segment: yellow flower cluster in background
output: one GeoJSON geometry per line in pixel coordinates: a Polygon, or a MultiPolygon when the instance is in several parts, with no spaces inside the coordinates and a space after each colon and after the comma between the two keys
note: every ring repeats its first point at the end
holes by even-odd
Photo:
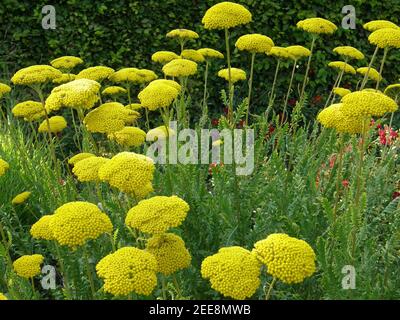
{"type": "Polygon", "coordinates": [[[60,116],[53,116],[48,119],[45,120],[39,125],[38,132],[42,133],[45,132],[58,133],[65,129],[67,126],[67,122],[64,117],[60,116]]]}
{"type": "Polygon", "coordinates": [[[274,43],[272,39],[264,35],[258,34],[248,34],[242,36],[238,38],[235,45],[239,50],[243,50],[248,51],[252,53],[268,53],[274,45],[274,43]]]}
{"type": "Polygon", "coordinates": [[[184,49],[181,54],[181,58],[182,58],[196,62],[204,62],[205,60],[205,59],[201,53],[196,50],[190,49],[184,49]]]}
{"type": "Polygon", "coordinates": [[[202,48],[197,50],[206,60],[209,59],[223,59],[224,57],[224,55],[220,52],[214,49],[208,48],[202,48]]]}
{"type": "Polygon", "coordinates": [[[167,76],[179,78],[182,77],[187,77],[193,75],[197,73],[197,63],[193,61],[186,59],[181,58],[183,59],[175,59],[171,61],[164,65],[162,69],[163,73],[167,76]]]}
{"type": "Polygon", "coordinates": [[[149,109],[149,110],[154,111],[161,108],[169,107],[178,96],[180,91],[175,86],[168,83],[160,82],[155,82],[153,81],[145,88],[139,93],[138,97],[142,106],[149,109]]]}
{"type": "Polygon", "coordinates": [[[26,202],[29,197],[30,197],[31,193],[32,192],[26,191],[17,195],[12,199],[11,203],[14,205],[22,204],[22,203],[26,202]]]}
{"type": "Polygon", "coordinates": [[[332,51],[344,57],[353,59],[360,60],[364,59],[364,54],[360,51],[357,49],[351,46],[339,46],[335,48],[332,51]]]}
{"type": "Polygon", "coordinates": [[[138,147],[142,145],[145,141],[146,139],[146,132],[145,132],[139,128],[135,127],[124,127],[124,128],[118,131],[112,133],[108,135],[109,140],[114,140],[119,144],[123,146],[130,147],[138,147]]]}
{"type": "Polygon", "coordinates": [[[43,106],[41,102],[34,101],[28,100],[29,101],[24,101],[17,104],[13,107],[12,112],[15,117],[19,117],[24,118],[25,121],[34,121],[39,119],[45,116],[45,111],[43,106]]]}
{"type": "MultiPolygon", "coordinates": [[[[246,80],[246,73],[244,70],[237,68],[231,68],[231,79],[232,83],[235,83],[242,80],[246,80]]],[[[223,69],[218,72],[218,76],[226,80],[227,81],[229,81],[229,69],[227,68],[225,69],[223,69]]]]}
{"type": "Polygon", "coordinates": [[[69,70],[73,68],[78,65],[83,63],[83,61],[81,58],[73,56],[64,56],[55,59],[50,62],[50,63],[54,68],[58,69],[62,69],[69,70]]]}
{"type": "Polygon", "coordinates": [[[91,153],[88,153],[84,152],[75,155],[68,160],[68,164],[73,165],[73,166],[78,162],[84,159],[91,157],[95,157],[95,155],[91,153]]]}
{"type": "Polygon", "coordinates": [[[40,267],[44,260],[43,256],[39,254],[35,254],[33,255],[25,255],[19,258],[13,262],[13,268],[17,275],[24,278],[32,278],[40,274],[41,273],[41,269],[40,267]]]}
{"type": "Polygon", "coordinates": [[[151,56],[152,61],[157,62],[163,64],[165,64],[175,59],[178,59],[179,57],[177,54],[171,51],[157,51],[151,56]]]}
{"type": "Polygon", "coordinates": [[[302,58],[307,57],[311,54],[311,51],[308,49],[300,45],[295,45],[291,46],[285,47],[292,59],[297,60],[302,58]]]}
{"type": "Polygon", "coordinates": [[[45,65],[34,65],[19,70],[15,73],[11,79],[12,82],[17,85],[25,85],[30,86],[41,85],[54,80],[61,77],[62,75],[61,71],[58,70],[51,66],[45,65]]]}
{"type": "Polygon", "coordinates": [[[330,67],[344,71],[345,73],[356,74],[356,70],[349,64],[345,62],[341,61],[332,61],[334,62],[329,62],[328,65],[330,67]]]}
{"type": "Polygon", "coordinates": [[[368,72],[368,78],[374,80],[374,81],[378,81],[382,80],[382,77],[376,69],[372,67],[368,68],[369,67],[361,67],[356,70],[357,72],[358,73],[365,76],[368,72]]]}
{"type": "Polygon", "coordinates": [[[203,17],[202,22],[206,29],[228,29],[251,22],[252,18],[252,14],[242,5],[231,2],[222,2],[215,5],[208,9],[203,17]]]}
{"type": "Polygon", "coordinates": [[[4,175],[9,168],[9,163],[4,160],[0,158],[0,177],[4,175]]]}
{"type": "Polygon", "coordinates": [[[390,21],[384,20],[374,20],[364,24],[363,27],[365,29],[372,32],[381,29],[386,28],[399,29],[399,27],[394,23],[390,21]]]}
{"type": "Polygon", "coordinates": [[[95,67],[90,67],[83,70],[76,75],[76,79],[87,79],[99,82],[99,83],[108,78],[115,72],[112,68],[104,66],[93,66],[95,67]]]}
{"type": "Polygon", "coordinates": [[[37,239],[50,240],[54,240],[53,232],[52,231],[50,227],[50,222],[53,216],[51,215],[43,215],[37,222],[33,224],[30,230],[30,234],[31,234],[33,238],[37,239]]]}
{"type": "Polygon", "coordinates": [[[0,98],[1,98],[6,94],[10,92],[11,92],[11,88],[7,85],[3,83],[0,83],[0,98]]]}
{"type": "Polygon", "coordinates": [[[106,163],[111,160],[103,157],[88,157],[88,158],[78,161],[74,166],[72,170],[73,174],[75,174],[78,180],[82,182],[89,182],[91,181],[96,182],[100,181],[98,173],[99,169],[106,163]]]}
{"type": "Polygon", "coordinates": [[[315,34],[330,34],[334,33],[337,29],[337,26],[329,20],[321,18],[310,18],[299,21],[297,24],[297,27],[304,30],[304,31],[315,34]]]}

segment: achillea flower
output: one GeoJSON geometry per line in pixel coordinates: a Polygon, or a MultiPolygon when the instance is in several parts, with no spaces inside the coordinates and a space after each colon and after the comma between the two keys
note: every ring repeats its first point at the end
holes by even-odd
{"type": "Polygon", "coordinates": [[[160,108],[169,107],[178,96],[180,91],[170,85],[162,83],[150,83],[147,87],[142,90],[138,95],[138,97],[142,106],[149,109],[149,110],[154,111],[160,108]]]}
{"type": "Polygon", "coordinates": [[[153,176],[155,168],[154,163],[152,159],[143,155],[130,152],[122,152],[113,157],[112,159],[99,169],[99,176],[102,181],[108,182],[110,186],[117,188],[121,191],[132,195],[139,199],[143,198],[153,191],[152,184],[153,176]]]}
{"type": "Polygon", "coordinates": [[[4,160],[0,158],[0,177],[4,175],[9,168],[9,164],[4,160]]]}
{"type": "Polygon", "coordinates": [[[111,160],[103,157],[88,157],[88,158],[78,161],[74,166],[72,170],[73,173],[77,178],[80,182],[89,182],[93,181],[96,182],[100,181],[98,173],[99,169],[106,163],[111,160]]]}
{"type": "MultiPolygon", "coordinates": [[[[244,70],[236,68],[231,68],[231,79],[232,83],[236,83],[238,81],[242,80],[246,80],[246,73],[244,70]]],[[[227,81],[229,81],[229,69],[227,68],[225,69],[223,69],[218,72],[218,76],[226,80],[227,81]]]]}
{"type": "Polygon", "coordinates": [[[102,95],[108,96],[112,96],[116,95],[125,94],[127,93],[127,90],[125,88],[118,86],[109,86],[102,91],[102,95]]]}
{"type": "Polygon", "coordinates": [[[37,120],[45,116],[45,112],[43,106],[41,102],[34,101],[28,100],[30,101],[26,101],[19,103],[13,107],[12,112],[15,117],[19,117],[24,118],[25,121],[32,121],[37,120]]]}
{"type": "Polygon", "coordinates": [[[103,104],[97,108],[91,111],[86,115],[84,119],[84,123],[90,132],[106,133],[112,133],[116,131],[122,130],[126,125],[131,124],[141,116],[137,111],[134,111],[124,107],[121,103],[115,102],[110,102],[103,104]]]}
{"type": "Polygon", "coordinates": [[[153,80],[157,79],[157,76],[153,71],[145,69],[129,68],[124,68],[119,70],[113,74],[109,77],[109,80],[116,83],[123,83],[140,84],[147,83],[153,80]]]}
{"type": "Polygon", "coordinates": [[[10,92],[11,92],[11,88],[7,85],[3,83],[0,83],[0,98],[4,97],[2,96],[4,95],[10,92]]]}
{"type": "Polygon", "coordinates": [[[64,56],[55,59],[50,62],[50,63],[54,68],[58,69],[62,69],[69,70],[73,68],[78,65],[83,63],[83,61],[81,58],[73,56],[64,56]]]}
{"type": "Polygon", "coordinates": [[[2,293],[0,293],[0,301],[4,301],[9,299],[2,293]]]}
{"type": "Polygon", "coordinates": [[[204,62],[205,60],[205,59],[202,54],[197,51],[197,50],[190,49],[186,49],[182,51],[181,56],[182,58],[196,62],[204,62]]]}
{"type": "Polygon", "coordinates": [[[390,97],[396,100],[397,98],[400,94],[400,84],[394,84],[387,86],[385,90],[384,91],[385,94],[390,97]]]}
{"type": "Polygon", "coordinates": [[[339,46],[335,48],[332,51],[342,56],[353,59],[359,60],[364,59],[364,55],[362,52],[355,48],[351,46],[339,46]]]}
{"type": "Polygon", "coordinates": [[[185,219],[190,208],[188,204],[183,200],[176,196],[166,197],[168,196],[154,196],[152,198],[140,201],[137,205],[129,210],[125,220],[126,225],[139,230],[145,233],[156,234],[164,233],[171,228],[180,226],[185,219]]]}
{"type": "Polygon", "coordinates": [[[95,157],[95,155],[91,153],[79,153],[75,155],[68,160],[68,164],[69,164],[73,166],[78,162],[82,160],[86,159],[90,157],[95,157]]]}
{"type": "Polygon", "coordinates": [[[202,20],[203,25],[207,29],[227,29],[241,25],[246,24],[252,21],[252,16],[250,12],[242,5],[231,2],[222,2],[213,6],[207,10],[202,20]]]}
{"type": "Polygon", "coordinates": [[[357,72],[358,73],[365,76],[366,73],[368,72],[368,78],[373,80],[376,81],[380,81],[382,80],[382,76],[380,74],[375,68],[371,67],[370,66],[369,73],[368,71],[368,67],[361,67],[356,70],[357,72]]]}
{"type": "Polygon", "coordinates": [[[94,204],[86,202],[77,201],[67,203],[58,208],[52,216],[49,225],[55,239],[59,244],[68,246],[75,249],[77,247],[83,245],[86,241],[97,238],[104,233],[111,233],[113,228],[111,221],[108,216],[104,213],[94,204]]]}
{"type": "Polygon", "coordinates": [[[124,127],[124,128],[118,131],[112,133],[108,135],[109,140],[114,140],[119,144],[123,146],[132,147],[138,147],[145,143],[146,136],[146,132],[145,132],[139,128],[135,127],[124,127]]]}
{"type": "Polygon", "coordinates": [[[247,34],[238,38],[235,45],[239,50],[246,51],[253,53],[265,53],[269,52],[274,45],[274,43],[272,39],[264,35],[260,34],[247,34]]]}
{"type": "Polygon", "coordinates": [[[328,62],[328,66],[333,68],[338,69],[345,72],[346,73],[356,74],[356,70],[349,64],[342,61],[334,61],[329,63],[328,62]]]}
{"type": "Polygon", "coordinates": [[[203,278],[210,280],[212,288],[225,296],[240,300],[252,297],[260,285],[261,264],[251,252],[241,247],[235,246],[231,247],[221,248],[217,253],[204,259],[201,266],[201,274],[203,278]]]}
{"type": "Polygon", "coordinates": [[[153,54],[151,58],[153,60],[151,61],[157,62],[163,64],[165,64],[175,59],[178,59],[179,57],[176,53],[169,51],[158,51],[153,54]]]}
{"type": "Polygon", "coordinates": [[[19,258],[13,262],[13,268],[17,275],[24,278],[32,278],[40,274],[41,273],[41,269],[40,267],[44,260],[43,256],[39,254],[35,254],[33,255],[25,255],[19,258]]]}
{"type": "Polygon", "coordinates": [[[76,79],[76,74],[64,73],[60,76],[62,77],[57,78],[52,81],[55,84],[62,84],[67,83],[76,79]]]}
{"type": "Polygon", "coordinates": [[[400,27],[399,29],[387,28],[382,28],[384,29],[379,29],[373,32],[369,35],[368,39],[370,43],[375,45],[380,48],[390,48],[388,47],[400,48],[400,27]]]}
{"type": "Polygon", "coordinates": [[[181,237],[171,233],[162,233],[164,234],[155,235],[147,240],[146,251],[154,255],[157,261],[157,271],[165,275],[169,275],[174,273],[179,270],[187,268],[190,264],[191,260],[191,256],[189,252],[185,246],[185,244],[181,237]]]}
{"type": "Polygon", "coordinates": [[[53,67],[46,65],[35,65],[21,69],[15,73],[11,79],[12,82],[17,85],[28,85],[26,86],[39,85],[44,84],[62,76],[61,72],[53,67]]]}
{"type": "Polygon", "coordinates": [[[169,32],[168,32],[166,36],[170,38],[176,38],[184,40],[195,39],[199,38],[199,35],[195,32],[191,30],[185,29],[175,29],[169,32]]]}
{"type": "Polygon", "coordinates": [[[257,242],[254,246],[253,252],[256,256],[258,260],[267,266],[267,272],[287,284],[303,282],[306,277],[310,277],[316,270],[315,262],[316,258],[314,251],[307,242],[291,237],[286,234],[281,234],[278,233],[269,235],[266,239],[257,242]]]}
{"type": "Polygon", "coordinates": [[[177,82],[172,80],[162,79],[158,79],[149,83],[149,85],[163,84],[168,85],[174,88],[180,92],[181,90],[181,85],[177,82]]]}
{"type": "Polygon", "coordinates": [[[45,103],[46,108],[49,112],[58,110],[63,107],[87,110],[93,108],[95,104],[99,99],[99,94],[100,84],[94,80],[84,79],[78,79],[56,87],[52,90],[45,103]]]}
{"type": "Polygon", "coordinates": [[[187,77],[193,75],[197,73],[197,64],[196,62],[185,59],[175,59],[164,65],[162,69],[163,73],[167,76],[180,78],[178,77],[187,77]]]}
{"type": "Polygon", "coordinates": [[[223,59],[224,57],[224,55],[220,52],[214,49],[208,48],[202,48],[197,50],[206,60],[209,59],[223,59]]]}
{"type": "Polygon", "coordinates": [[[157,270],[157,262],[154,256],[148,252],[132,247],[124,247],[111,254],[105,256],[96,266],[97,275],[104,280],[104,291],[112,294],[115,296],[119,296],[128,295],[133,292],[149,296],[157,285],[157,278],[156,274],[157,270]]]}
{"type": "Polygon", "coordinates": [[[22,204],[22,203],[26,202],[26,200],[30,197],[31,193],[31,192],[26,191],[17,195],[12,199],[11,203],[14,205],[22,204]]]}
{"type": "Polygon", "coordinates": [[[146,69],[138,69],[137,73],[140,79],[140,83],[148,83],[157,79],[158,77],[154,71],[146,69]]]}
{"type": "Polygon", "coordinates": [[[173,136],[176,134],[175,131],[170,128],[167,129],[166,126],[159,126],[148,131],[146,135],[146,141],[154,141],[167,139],[169,136],[173,136]]]}
{"type": "Polygon", "coordinates": [[[48,119],[44,120],[39,126],[38,131],[40,133],[49,132],[54,133],[58,133],[65,129],[67,127],[67,123],[64,117],[60,116],[53,116],[48,119]]]}
{"type": "Polygon", "coordinates": [[[288,51],[290,58],[296,60],[300,59],[304,57],[308,57],[311,53],[312,52],[308,49],[302,46],[298,45],[292,45],[294,46],[290,46],[286,47],[287,52],[288,51]]]}
{"type": "Polygon", "coordinates": [[[297,27],[307,32],[315,34],[332,34],[337,30],[337,26],[335,24],[328,20],[321,18],[309,18],[300,21],[297,23],[297,27]]]}
{"type": "Polygon", "coordinates": [[[37,239],[50,240],[54,240],[53,232],[52,231],[50,227],[50,222],[53,216],[54,215],[45,215],[39,219],[35,224],[33,224],[30,230],[30,234],[31,234],[33,238],[37,239]]]}
{"type": "Polygon", "coordinates": [[[137,110],[141,109],[142,108],[144,107],[139,103],[131,103],[133,104],[129,104],[125,106],[125,108],[136,111],[137,110]]]}
{"type": "Polygon", "coordinates": [[[114,73],[114,69],[110,68],[111,67],[100,66],[96,66],[94,67],[90,67],[85,69],[81,71],[77,74],[76,79],[87,79],[96,81],[100,83],[114,73]]]}
{"type": "Polygon", "coordinates": [[[351,93],[351,90],[344,88],[339,87],[335,87],[334,89],[333,87],[333,91],[335,94],[340,96],[343,97],[348,94],[351,93]]]}
{"type": "Polygon", "coordinates": [[[399,29],[399,27],[397,25],[390,21],[384,20],[374,20],[364,24],[363,27],[365,29],[372,32],[381,29],[386,28],[399,29]]]}
{"type": "Polygon", "coordinates": [[[275,46],[271,48],[269,52],[265,52],[267,53],[267,55],[273,56],[279,59],[279,58],[288,59],[293,59],[293,57],[291,57],[290,53],[287,49],[287,48],[275,46]]]}

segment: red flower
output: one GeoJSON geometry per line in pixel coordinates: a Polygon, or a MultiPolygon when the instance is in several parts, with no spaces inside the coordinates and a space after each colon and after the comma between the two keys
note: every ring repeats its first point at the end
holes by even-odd
{"type": "Polygon", "coordinates": [[[275,131],[275,127],[271,124],[270,123],[268,132],[271,134],[275,131]]]}
{"type": "Polygon", "coordinates": [[[313,103],[316,104],[320,103],[322,101],[322,97],[321,95],[317,95],[313,97],[312,100],[313,103]]]}
{"type": "Polygon", "coordinates": [[[395,191],[394,193],[393,191],[392,198],[393,200],[400,196],[400,192],[399,191],[395,191]]]}
{"type": "Polygon", "coordinates": [[[229,112],[229,108],[227,107],[226,106],[223,110],[223,111],[225,114],[226,116],[229,112]]]}
{"type": "Polygon", "coordinates": [[[241,119],[237,125],[237,128],[241,129],[242,128],[243,128],[245,122],[246,121],[242,119],[242,121],[241,119]]]}
{"type": "Polygon", "coordinates": [[[218,126],[219,124],[219,119],[214,118],[214,119],[211,120],[211,124],[214,126],[218,126]]]}
{"type": "Polygon", "coordinates": [[[391,127],[389,135],[391,136],[389,137],[397,138],[398,136],[398,135],[397,131],[394,131],[391,127]]]}
{"type": "Polygon", "coordinates": [[[342,181],[342,183],[343,187],[347,188],[349,185],[349,181],[345,179],[345,180],[342,181]]]}
{"type": "Polygon", "coordinates": [[[218,168],[218,166],[220,167],[224,167],[224,166],[223,162],[219,163],[214,162],[210,164],[209,167],[208,172],[211,176],[213,172],[214,167],[215,168],[218,168]]]}

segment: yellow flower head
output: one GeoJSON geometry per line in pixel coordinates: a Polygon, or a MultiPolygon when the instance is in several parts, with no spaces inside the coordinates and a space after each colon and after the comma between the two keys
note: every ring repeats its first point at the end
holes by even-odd
{"type": "Polygon", "coordinates": [[[179,57],[176,53],[169,51],[158,51],[153,54],[151,58],[153,60],[151,61],[157,62],[163,64],[165,64],[175,59],[178,59],[179,57]]]}
{"type": "Polygon", "coordinates": [[[124,68],[119,70],[113,74],[109,77],[110,81],[117,83],[124,83],[141,84],[149,82],[153,80],[157,79],[157,76],[153,71],[145,69],[129,68],[124,68]]]}
{"type": "Polygon", "coordinates": [[[274,45],[274,43],[272,39],[264,35],[260,34],[247,34],[238,38],[235,45],[238,49],[243,51],[248,51],[252,53],[265,53],[269,52],[274,45]]]}
{"type": "Polygon", "coordinates": [[[340,87],[336,87],[332,89],[335,94],[340,96],[343,97],[348,94],[351,93],[351,90],[344,88],[340,87]]]}
{"type": "Polygon", "coordinates": [[[64,73],[60,76],[62,77],[57,78],[52,81],[55,84],[62,84],[67,83],[76,79],[76,75],[74,74],[68,74],[64,73]]]}
{"type": "Polygon", "coordinates": [[[140,115],[138,112],[124,107],[121,103],[115,102],[108,102],[110,103],[105,103],[90,112],[84,117],[84,122],[89,132],[107,133],[111,133],[122,129],[128,124],[132,124],[140,115]]]}
{"type": "Polygon", "coordinates": [[[397,98],[400,94],[400,84],[394,84],[387,86],[385,90],[384,91],[385,94],[393,99],[397,99],[397,98]]]}
{"type": "Polygon", "coordinates": [[[315,262],[316,258],[314,251],[307,242],[291,237],[286,234],[281,234],[277,233],[269,235],[266,239],[256,242],[253,251],[259,261],[266,265],[269,274],[287,284],[302,282],[306,277],[310,277],[316,270],[315,262]]]}
{"type": "Polygon", "coordinates": [[[260,285],[261,264],[251,252],[241,247],[235,246],[231,247],[221,248],[217,253],[204,259],[201,266],[201,274],[203,278],[210,279],[211,287],[225,296],[239,300],[243,300],[252,296],[260,285]]]}
{"type": "Polygon", "coordinates": [[[175,77],[179,78],[180,77],[187,77],[193,75],[197,73],[197,64],[196,62],[185,59],[175,59],[164,65],[162,69],[163,73],[167,76],[175,77]]]}
{"type": "Polygon", "coordinates": [[[46,65],[35,65],[21,69],[15,73],[11,79],[12,82],[17,85],[28,85],[26,86],[39,85],[44,84],[62,76],[61,72],[53,67],[46,65]]]}
{"type": "Polygon", "coordinates": [[[53,116],[48,119],[48,123],[46,119],[39,125],[38,132],[43,133],[45,132],[58,133],[65,129],[67,127],[67,123],[64,117],[60,116],[53,116]]]}
{"type": "Polygon", "coordinates": [[[7,85],[3,83],[0,83],[0,98],[4,97],[2,96],[4,95],[10,92],[11,92],[11,88],[7,85]]]}
{"type": "Polygon", "coordinates": [[[19,117],[24,118],[25,121],[32,121],[37,120],[45,116],[45,112],[42,104],[43,103],[34,101],[28,100],[30,101],[26,101],[19,103],[13,107],[12,112],[15,117],[19,117]]]}
{"type": "Polygon", "coordinates": [[[184,49],[181,54],[181,58],[182,58],[196,62],[204,62],[205,60],[205,59],[202,54],[197,51],[198,50],[188,49],[184,49]]]}
{"type": "Polygon", "coordinates": [[[170,233],[164,233],[162,234],[155,235],[148,240],[146,246],[146,251],[154,255],[156,259],[158,264],[157,271],[165,275],[169,275],[174,273],[179,270],[187,268],[190,264],[191,260],[191,256],[188,250],[186,249],[184,241],[178,236],[174,234],[170,233]]]}
{"type": "Polygon", "coordinates": [[[30,234],[31,234],[33,238],[37,239],[50,240],[54,240],[53,232],[52,231],[50,227],[50,222],[53,216],[54,215],[45,215],[39,219],[35,224],[33,224],[30,230],[30,234]]]}
{"type": "Polygon", "coordinates": [[[170,128],[167,129],[166,126],[159,126],[148,131],[146,135],[146,140],[148,141],[152,141],[163,140],[169,137],[169,136],[173,136],[175,135],[175,131],[170,128]]]}
{"type": "Polygon", "coordinates": [[[170,38],[176,38],[184,40],[195,39],[199,38],[199,35],[195,32],[191,30],[185,29],[175,29],[169,32],[168,32],[166,36],[170,38]]]}
{"type": "Polygon", "coordinates": [[[39,254],[36,254],[32,255],[25,255],[19,258],[13,262],[13,266],[14,270],[18,276],[25,278],[32,278],[40,274],[41,273],[41,269],[40,267],[44,260],[43,256],[39,254]]]}
{"type": "Polygon", "coordinates": [[[224,57],[224,55],[220,52],[214,49],[208,48],[202,48],[197,50],[206,60],[209,59],[223,59],[224,57]]]}
{"type": "Polygon", "coordinates": [[[183,200],[176,196],[166,197],[168,196],[156,196],[148,199],[140,201],[136,206],[130,209],[126,217],[125,222],[129,227],[135,228],[145,233],[156,234],[163,233],[171,228],[180,226],[185,219],[190,208],[188,204],[183,200]]]}
{"type": "Polygon", "coordinates": [[[109,140],[114,140],[119,144],[123,146],[132,147],[138,147],[145,143],[146,136],[146,132],[145,132],[139,128],[135,127],[124,127],[124,128],[120,130],[108,135],[109,140]]]}
{"type": "Polygon", "coordinates": [[[66,245],[72,248],[83,245],[86,241],[97,238],[104,233],[111,233],[113,228],[111,221],[108,216],[104,213],[94,204],[86,202],[77,201],[66,203],[57,209],[49,222],[50,229],[51,229],[55,240],[62,245],[66,245]]]}
{"type": "Polygon", "coordinates": [[[125,88],[118,86],[109,86],[102,91],[102,95],[108,96],[112,96],[116,95],[125,94],[127,93],[127,90],[125,88]]]}
{"type": "Polygon", "coordinates": [[[4,175],[9,168],[9,164],[4,160],[0,158],[0,177],[4,175]]]}
{"type": "Polygon", "coordinates": [[[287,49],[287,48],[275,46],[271,48],[271,49],[268,53],[267,51],[267,55],[273,56],[279,59],[281,58],[286,59],[294,59],[294,57],[292,57],[290,53],[287,49]]]}
{"type": "Polygon", "coordinates": [[[157,262],[154,256],[148,252],[132,247],[124,247],[109,255],[100,260],[96,267],[97,275],[104,280],[104,291],[112,294],[115,296],[126,296],[133,292],[144,295],[150,295],[158,283],[156,274],[157,270],[157,262]]]}
{"type": "Polygon", "coordinates": [[[152,81],[153,81],[158,78],[158,77],[154,71],[146,69],[138,69],[137,73],[141,84],[144,83],[148,83],[152,81]]]}
{"type": "Polygon", "coordinates": [[[307,32],[315,34],[332,34],[337,30],[337,26],[335,24],[328,20],[321,18],[309,18],[300,21],[297,23],[297,27],[307,32]]]}
{"type": "Polygon", "coordinates": [[[346,73],[356,74],[356,70],[349,64],[342,61],[335,61],[328,63],[328,66],[333,68],[338,69],[342,71],[342,70],[346,73]]]}
{"type": "Polygon", "coordinates": [[[339,46],[335,48],[334,47],[333,52],[345,57],[354,59],[359,60],[364,59],[364,55],[362,52],[355,48],[351,46],[339,46]]]}
{"type": "Polygon", "coordinates": [[[168,85],[174,88],[180,92],[181,90],[181,85],[177,82],[172,80],[162,79],[158,79],[149,83],[149,85],[153,85],[160,84],[168,85]]]}
{"type": "MultiPolygon", "coordinates": [[[[246,80],[246,73],[244,70],[236,68],[231,68],[231,79],[232,83],[235,83],[241,80],[246,80]]],[[[218,72],[218,76],[226,80],[227,81],[229,81],[229,69],[227,68],[225,69],[223,69],[218,72]]]]}
{"type": "Polygon", "coordinates": [[[400,27],[399,29],[387,28],[382,28],[384,29],[379,29],[373,32],[369,35],[368,39],[370,43],[375,45],[380,48],[385,48],[389,47],[400,48],[400,27]]]}
{"type": "Polygon", "coordinates": [[[68,164],[69,164],[73,166],[78,162],[82,160],[86,159],[90,157],[95,157],[95,155],[91,153],[79,153],[75,155],[68,160],[68,164]]]}
{"type": "Polygon", "coordinates": [[[308,57],[311,53],[312,52],[308,49],[302,46],[298,45],[294,45],[292,46],[286,47],[286,49],[293,60],[297,60],[302,58],[304,57],[308,57]]]}
{"type": "Polygon", "coordinates": [[[112,159],[99,169],[99,176],[102,181],[108,182],[111,186],[116,188],[123,192],[133,195],[138,199],[143,198],[153,191],[152,184],[153,176],[155,168],[154,163],[152,159],[143,155],[130,152],[122,152],[113,157],[112,159]]]}
{"type": "Polygon", "coordinates": [[[358,73],[365,76],[368,72],[368,77],[368,78],[373,80],[376,81],[381,81],[382,79],[382,77],[376,69],[372,67],[369,68],[369,73],[368,70],[368,67],[362,67],[357,69],[357,73],[358,73]]]}
{"type": "Polygon", "coordinates": [[[111,67],[99,66],[93,66],[95,67],[90,67],[85,69],[81,71],[76,75],[76,79],[87,79],[96,81],[100,83],[114,73],[114,69],[110,68],[111,67]]]}
{"type": "Polygon", "coordinates": [[[72,171],[80,182],[89,182],[93,181],[96,182],[100,181],[98,174],[99,169],[106,163],[111,160],[103,157],[89,157],[77,162],[73,167],[72,171]]]}
{"type": "Polygon", "coordinates": [[[128,109],[136,111],[144,107],[139,103],[131,103],[133,104],[129,104],[125,106],[125,108],[129,108],[128,109]]]}
{"type": "Polygon", "coordinates": [[[0,293],[0,301],[4,301],[9,299],[2,293],[0,293]]]}
{"type": "Polygon", "coordinates": [[[363,27],[365,29],[372,32],[381,29],[386,28],[399,29],[399,27],[397,25],[390,21],[384,20],[374,20],[364,24],[363,27]]]}
{"type": "Polygon", "coordinates": [[[58,110],[63,107],[78,109],[91,109],[99,99],[99,94],[100,84],[94,80],[84,79],[78,79],[56,87],[51,91],[51,93],[46,100],[45,104],[48,111],[58,110]]]}
{"type": "Polygon", "coordinates": [[[231,2],[220,2],[207,10],[202,20],[203,25],[207,29],[227,29],[241,25],[246,24],[252,21],[252,16],[249,10],[248,10],[242,5],[231,2]]]}
{"type": "Polygon", "coordinates": [[[22,204],[22,203],[26,202],[29,197],[30,197],[31,193],[31,192],[26,191],[17,195],[12,199],[11,203],[14,205],[22,204]]]}
{"type": "Polygon", "coordinates": [[[149,109],[149,110],[154,111],[160,108],[166,107],[170,106],[173,102],[179,95],[179,90],[170,85],[163,83],[150,83],[147,87],[142,90],[138,95],[138,97],[142,106],[149,109]]]}
{"type": "Polygon", "coordinates": [[[50,62],[50,63],[54,68],[58,69],[62,69],[69,70],[73,68],[78,65],[83,63],[83,61],[81,58],[73,56],[64,56],[55,59],[50,62]]]}

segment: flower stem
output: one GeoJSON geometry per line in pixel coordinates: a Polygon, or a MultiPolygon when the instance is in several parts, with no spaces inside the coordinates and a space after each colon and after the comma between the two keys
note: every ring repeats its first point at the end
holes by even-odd
{"type": "Polygon", "coordinates": [[[249,112],[250,108],[251,100],[252,87],[253,79],[254,68],[255,54],[257,53],[252,53],[251,60],[250,76],[248,86],[249,86],[248,93],[248,100],[247,111],[246,116],[245,125],[248,125],[249,112]]]}
{"type": "Polygon", "coordinates": [[[278,74],[280,65],[280,59],[278,59],[277,62],[274,78],[270,95],[269,100],[269,105],[272,105],[272,100],[273,102],[275,88],[278,74]]]}
{"type": "Polygon", "coordinates": [[[284,105],[283,112],[284,117],[287,109],[287,107],[288,101],[290,93],[292,86],[295,73],[296,68],[297,60],[294,60],[294,64],[292,70],[291,77],[288,89],[285,100],[284,105]]]}
{"type": "Polygon", "coordinates": [[[375,50],[368,66],[368,68],[366,74],[365,74],[359,90],[362,90],[365,86],[368,80],[368,77],[369,73],[374,61],[375,61],[376,56],[379,49],[378,45],[375,49],[375,50]]]}
{"type": "Polygon", "coordinates": [[[316,40],[316,36],[314,35],[313,35],[310,49],[310,53],[306,69],[306,72],[304,78],[301,92],[299,101],[302,101],[305,91],[306,85],[308,80],[308,76],[311,63],[313,52],[316,40]]]}
{"type": "Polygon", "coordinates": [[[84,257],[84,261],[88,279],[90,284],[91,292],[91,299],[93,300],[95,296],[95,289],[93,276],[91,268],[90,269],[89,258],[88,253],[85,247],[83,249],[84,257]]]}
{"type": "Polygon", "coordinates": [[[202,115],[200,123],[200,127],[201,127],[206,123],[208,116],[207,96],[207,90],[208,76],[209,62],[210,61],[206,60],[205,72],[204,79],[204,90],[203,94],[202,115]]]}
{"type": "Polygon", "coordinates": [[[231,123],[233,126],[233,102],[232,87],[233,87],[231,75],[231,63],[230,54],[229,37],[229,33],[227,28],[225,28],[225,39],[226,47],[227,59],[228,69],[229,95],[229,110],[228,119],[231,123]]]}
{"type": "Polygon", "coordinates": [[[269,299],[271,295],[272,290],[276,281],[276,277],[275,276],[269,286],[266,296],[265,300],[269,300],[269,299]]]}
{"type": "Polygon", "coordinates": [[[384,53],[381,63],[380,67],[378,80],[376,86],[376,90],[380,89],[379,88],[380,83],[382,76],[384,65],[386,60],[387,54],[389,50],[389,47],[385,47],[384,52],[384,53]]]}

